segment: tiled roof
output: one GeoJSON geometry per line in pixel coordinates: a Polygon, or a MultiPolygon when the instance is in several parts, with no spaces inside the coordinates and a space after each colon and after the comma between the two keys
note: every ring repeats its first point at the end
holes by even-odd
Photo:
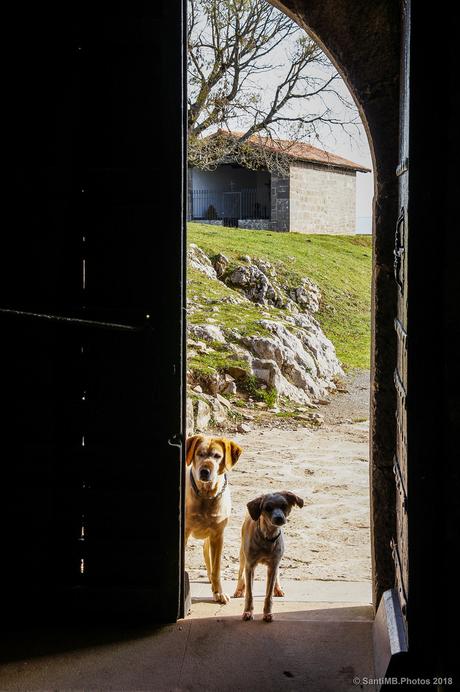
{"type": "MultiPolygon", "coordinates": [[[[332,167],[352,170],[365,173],[370,172],[370,169],[337,155],[318,148],[304,142],[279,139],[274,139],[256,134],[250,137],[248,141],[255,144],[266,147],[284,154],[295,160],[303,161],[320,164],[332,167]]],[[[218,130],[217,134],[238,138],[243,136],[244,132],[232,131],[218,130]]]]}

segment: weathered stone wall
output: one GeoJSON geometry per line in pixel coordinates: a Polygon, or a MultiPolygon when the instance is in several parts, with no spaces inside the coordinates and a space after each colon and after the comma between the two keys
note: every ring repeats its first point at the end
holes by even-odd
{"type": "Polygon", "coordinates": [[[352,171],[340,170],[298,161],[290,164],[290,202],[289,209],[290,221],[289,230],[306,233],[355,234],[356,192],[356,173],[352,171]]]}
{"type": "Polygon", "coordinates": [[[271,179],[271,226],[272,230],[285,232],[290,230],[289,223],[289,198],[290,182],[289,177],[283,177],[272,174],[271,179]]]}
{"type": "Polygon", "coordinates": [[[278,230],[274,226],[273,222],[268,219],[239,219],[238,222],[238,227],[243,229],[258,230],[278,230]]]}
{"type": "Polygon", "coordinates": [[[223,220],[219,219],[200,219],[197,221],[201,224],[211,225],[218,226],[222,226],[223,224],[223,220]]]}
{"type": "Polygon", "coordinates": [[[288,14],[313,37],[333,61],[352,92],[369,138],[375,174],[372,320],[371,423],[371,503],[374,603],[377,607],[382,592],[394,585],[394,565],[388,545],[395,532],[395,483],[392,469],[396,435],[395,416],[396,399],[393,377],[396,360],[396,342],[394,324],[396,305],[396,287],[392,272],[393,266],[394,228],[399,211],[398,202],[398,188],[395,172],[398,162],[399,122],[399,89],[401,0],[271,0],[271,4],[277,6],[288,14]]]}

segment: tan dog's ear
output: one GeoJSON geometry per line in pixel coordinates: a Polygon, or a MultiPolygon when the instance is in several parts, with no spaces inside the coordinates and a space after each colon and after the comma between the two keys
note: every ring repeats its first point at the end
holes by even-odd
{"type": "Polygon", "coordinates": [[[196,447],[198,442],[203,439],[203,435],[193,435],[195,436],[188,437],[186,441],[186,466],[190,465],[192,462],[196,447]]]}
{"type": "Polygon", "coordinates": [[[226,470],[230,470],[237,462],[243,450],[238,444],[233,441],[229,440],[225,438],[221,438],[219,441],[223,444],[225,454],[224,461],[225,466],[226,470]]]}
{"type": "Polygon", "coordinates": [[[257,521],[261,515],[264,496],[264,494],[254,499],[247,503],[247,508],[251,518],[255,521],[257,521]]]}
{"type": "Polygon", "coordinates": [[[291,506],[296,505],[301,509],[304,505],[304,500],[290,491],[284,491],[280,493],[286,500],[291,506]]]}

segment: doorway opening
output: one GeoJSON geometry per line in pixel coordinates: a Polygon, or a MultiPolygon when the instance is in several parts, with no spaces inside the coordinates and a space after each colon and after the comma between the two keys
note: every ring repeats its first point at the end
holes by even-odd
{"type": "MultiPolygon", "coordinates": [[[[369,176],[372,156],[368,148],[358,163],[337,144],[332,152],[302,140],[284,139],[271,132],[252,134],[242,142],[244,157],[233,145],[243,139],[239,130],[212,130],[207,135],[205,127],[200,133],[201,154],[207,140],[212,143],[213,154],[220,140],[231,141],[231,150],[221,149],[218,158],[200,168],[195,157],[190,162],[188,178],[188,365],[187,434],[233,438],[244,450],[230,476],[233,510],[225,535],[221,571],[229,597],[235,592],[241,529],[247,503],[262,493],[289,490],[303,496],[304,508],[292,512],[285,530],[287,548],[280,567],[281,579],[288,583],[286,604],[293,601],[318,601],[372,603],[376,590],[371,578],[371,532],[369,478],[369,455],[372,235],[358,232],[372,227],[371,215],[356,209],[356,182],[369,176]],[[255,198],[245,207],[242,201],[251,189],[242,183],[245,176],[265,185],[264,205],[255,198]]],[[[192,600],[213,603],[201,543],[191,538],[186,550],[185,567],[192,583],[192,600]]],[[[258,568],[256,586],[262,595],[265,587],[265,569],[258,568]]],[[[197,2],[191,16],[200,37],[207,26],[196,19],[197,2]]],[[[338,92],[345,101],[349,94],[342,81],[338,92]]],[[[368,210],[373,186],[371,181],[368,187],[368,210]]]]}

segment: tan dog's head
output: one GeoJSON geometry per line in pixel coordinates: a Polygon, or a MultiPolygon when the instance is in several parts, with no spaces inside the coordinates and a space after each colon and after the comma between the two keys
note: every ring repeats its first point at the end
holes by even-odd
{"type": "Polygon", "coordinates": [[[218,480],[218,476],[230,470],[236,463],[243,449],[234,442],[225,438],[220,438],[206,437],[203,435],[195,435],[186,439],[186,462],[187,466],[192,465],[195,481],[201,485],[205,490],[214,487],[218,480]]]}
{"type": "Polygon", "coordinates": [[[293,506],[303,507],[304,503],[303,499],[289,491],[282,491],[282,492],[266,494],[258,497],[248,503],[247,506],[251,518],[256,521],[262,516],[267,523],[277,526],[281,526],[285,524],[293,506]]]}

